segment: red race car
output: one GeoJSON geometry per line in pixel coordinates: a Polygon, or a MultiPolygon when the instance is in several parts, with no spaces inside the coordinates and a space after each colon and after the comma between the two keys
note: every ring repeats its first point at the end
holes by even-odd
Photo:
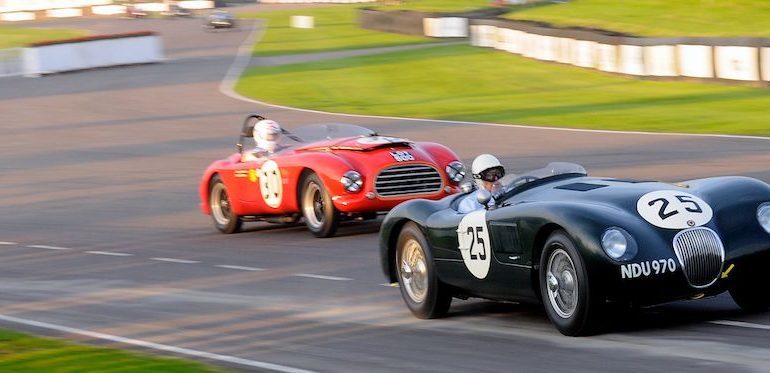
{"type": "Polygon", "coordinates": [[[370,219],[404,201],[416,198],[440,199],[459,190],[458,185],[465,175],[464,166],[455,153],[443,145],[427,142],[414,142],[400,138],[380,136],[372,130],[360,126],[339,124],[320,124],[304,126],[290,131],[282,129],[281,143],[282,148],[274,153],[254,159],[245,159],[244,142],[250,140],[255,123],[265,118],[253,113],[244,122],[237,146],[238,152],[224,159],[213,162],[204,172],[199,189],[202,211],[212,216],[216,228],[224,233],[234,233],[240,229],[243,222],[260,221],[291,223],[303,218],[310,231],[317,237],[332,237],[342,219],[370,219]]]}

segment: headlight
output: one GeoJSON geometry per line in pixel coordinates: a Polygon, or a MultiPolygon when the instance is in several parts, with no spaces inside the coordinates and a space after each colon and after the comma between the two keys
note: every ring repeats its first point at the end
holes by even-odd
{"type": "Polygon", "coordinates": [[[623,261],[633,258],[636,254],[637,250],[635,242],[628,232],[618,227],[611,227],[605,231],[601,238],[601,244],[603,249],[607,255],[616,260],[623,261]]]}
{"type": "Polygon", "coordinates": [[[757,212],[757,218],[759,223],[766,232],[770,233],[770,202],[766,202],[759,205],[757,212]]]}
{"type": "Polygon", "coordinates": [[[462,181],[465,176],[465,168],[462,162],[457,161],[453,161],[446,166],[445,170],[449,179],[455,183],[462,181]]]}
{"type": "Polygon", "coordinates": [[[349,192],[357,192],[362,189],[363,183],[361,174],[354,170],[350,170],[341,177],[340,181],[344,188],[349,192]]]}

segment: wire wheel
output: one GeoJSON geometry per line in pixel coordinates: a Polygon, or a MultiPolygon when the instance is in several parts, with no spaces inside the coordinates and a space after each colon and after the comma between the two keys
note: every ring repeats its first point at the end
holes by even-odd
{"type": "Polygon", "coordinates": [[[426,319],[442,317],[448,312],[452,299],[452,295],[448,286],[439,280],[433,258],[431,249],[420,229],[415,223],[411,222],[404,225],[397,241],[393,258],[393,273],[399,282],[400,292],[405,303],[410,310],[416,317],[426,319]]]}
{"type": "Polygon", "coordinates": [[[304,214],[308,226],[312,229],[320,229],[323,225],[324,221],[325,207],[324,201],[320,187],[314,183],[309,183],[305,191],[303,204],[304,214]]]}
{"type": "Polygon", "coordinates": [[[230,200],[227,192],[227,188],[218,175],[215,175],[210,182],[209,193],[209,206],[215,226],[218,230],[224,233],[229,234],[239,231],[242,224],[242,219],[237,214],[233,212],[230,200]]]}
{"type": "Polygon", "coordinates": [[[332,201],[331,197],[322,183],[318,175],[311,173],[303,180],[301,195],[301,211],[308,229],[317,237],[332,237],[336,231],[339,221],[339,213],[332,201]]]}
{"type": "Polygon", "coordinates": [[[226,225],[228,224],[232,217],[232,213],[226,189],[222,183],[217,183],[212,187],[211,194],[211,209],[213,218],[217,224],[226,225]]]}
{"type": "Polygon", "coordinates": [[[416,303],[424,303],[428,287],[428,274],[425,255],[419,242],[414,239],[409,239],[403,247],[400,259],[399,272],[399,276],[406,292],[410,299],[416,303]]]}
{"type": "Polygon", "coordinates": [[[558,248],[552,252],[548,260],[546,278],[547,291],[548,299],[554,311],[562,318],[566,319],[572,317],[577,307],[579,286],[575,266],[570,257],[564,249],[558,248]]]}

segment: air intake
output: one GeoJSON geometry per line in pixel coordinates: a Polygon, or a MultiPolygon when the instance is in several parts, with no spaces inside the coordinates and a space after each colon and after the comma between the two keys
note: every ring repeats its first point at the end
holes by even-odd
{"type": "Polygon", "coordinates": [[[440,191],[443,183],[440,173],[434,168],[427,165],[413,164],[395,166],[382,170],[375,180],[375,189],[378,195],[382,197],[394,197],[427,194],[433,194],[440,191]]]}
{"type": "Polygon", "coordinates": [[[713,230],[703,227],[698,227],[685,230],[680,232],[675,236],[673,241],[674,249],[682,269],[690,285],[697,288],[703,288],[711,285],[717,280],[721,273],[725,256],[723,245],[719,237],[713,230]]]}

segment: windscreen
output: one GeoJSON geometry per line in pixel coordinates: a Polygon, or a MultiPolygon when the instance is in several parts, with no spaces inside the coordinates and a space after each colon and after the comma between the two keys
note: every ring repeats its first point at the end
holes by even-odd
{"type": "Polygon", "coordinates": [[[342,124],[313,124],[289,130],[282,138],[282,144],[289,145],[295,145],[299,142],[303,143],[307,143],[324,140],[339,138],[376,135],[376,133],[370,129],[356,125],[342,124]]]}
{"type": "Polygon", "coordinates": [[[521,190],[526,189],[526,185],[537,181],[542,182],[554,177],[561,175],[573,174],[579,176],[586,176],[587,172],[583,166],[577,164],[566,162],[551,162],[545,167],[529,171],[519,174],[510,174],[500,179],[497,189],[494,194],[496,200],[500,200],[512,196],[521,190]]]}

